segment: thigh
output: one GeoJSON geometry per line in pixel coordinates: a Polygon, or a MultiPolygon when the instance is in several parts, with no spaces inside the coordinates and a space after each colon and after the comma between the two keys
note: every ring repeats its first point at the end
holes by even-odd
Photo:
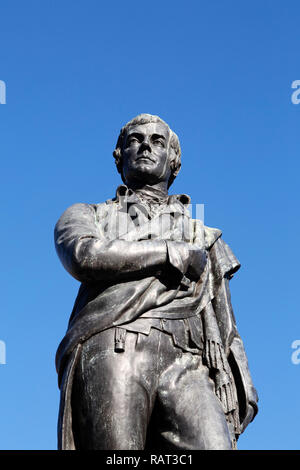
{"type": "Polygon", "coordinates": [[[164,373],[161,377],[158,393],[158,406],[160,410],[159,430],[162,447],[173,449],[212,449],[231,449],[231,440],[225,416],[220,402],[215,394],[213,381],[209,377],[208,368],[202,364],[202,357],[188,353],[183,353],[164,373]]]}
{"type": "Polygon", "coordinates": [[[136,345],[138,334],[127,331],[124,352],[115,352],[114,345],[115,329],[109,329],[94,336],[84,344],[78,366],[75,373],[72,394],[72,407],[73,425],[76,448],[109,450],[116,449],[143,449],[146,436],[146,431],[149,418],[153,392],[153,385],[151,375],[147,369],[147,362],[151,373],[151,367],[144,354],[139,354],[136,345]]]}

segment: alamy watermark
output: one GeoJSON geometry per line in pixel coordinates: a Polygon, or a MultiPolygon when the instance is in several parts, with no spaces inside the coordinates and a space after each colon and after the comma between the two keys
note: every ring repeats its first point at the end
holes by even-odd
{"type": "Polygon", "coordinates": [[[300,80],[294,80],[292,83],[291,88],[296,90],[292,93],[291,98],[292,103],[297,105],[298,104],[300,103],[300,80]]]}
{"type": "Polygon", "coordinates": [[[0,104],[6,104],[6,85],[4,81],[2,80],[0,80],[0,104]]]}
{"type": "Polygon", "coordinates": [[[110,217],[108,210],[101,215],[101,223],[103,232],[107,235],[109,239],[119,239],[127,241],[133,241],[155,239],[163,239],[168,240],[190,242],[192,248],[196,249],[200,246],[204,246],[204,204],[190,204],[187,208],[182,205],[181,209],[176,205],[171,204],[164,207],[162,211],[149,219],[141,216],[144,211],[141,204],[137,203],[128,203],[126,197],[119,197],[118,203],[119,207],[115,217],[110,217]]]}
{"type": "Polygon", "coordinates": [[[6,364],[6,343],[4,341],[0,340],[0,364],[6,364]]]}
{"type": "Polygon", "coordinates": [[[295,350],[292,354],[291,356],[291,360],[294,365],[299,365],[300,363],[300,341],[299,339],[293,341],[291,347],[295,350]]]}

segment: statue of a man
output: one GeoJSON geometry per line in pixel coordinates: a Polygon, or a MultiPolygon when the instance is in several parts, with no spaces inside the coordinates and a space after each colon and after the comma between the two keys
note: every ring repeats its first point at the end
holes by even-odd
{"type": "Polygon", "coordinates": [[[237,331],[230,299],[229,280],[239,267],[239,262],[222,239],[220,230],[204,226],[201,221],[192,219],[188,207],[191,199],[186,195],[168,195],[168,189],[179,172],[181,153],[178,137],[158,116],[141,114],[122,127],[113,155],[124,184],[118,187],[115,198],[99,204],[75,204],[64,212],[55,227],[55,242],[58,255],[65,269],[81,283],[65,336],[59,346],[56,359],[61,397],[58,427],[59,449],[141,450],[226,449],[235,448],[236,440],[257,413],[257,394],[253,386],[242,341],[237,331]]]}

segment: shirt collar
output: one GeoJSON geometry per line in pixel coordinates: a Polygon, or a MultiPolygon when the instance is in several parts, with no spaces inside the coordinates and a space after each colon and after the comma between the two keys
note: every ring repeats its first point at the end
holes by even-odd
{"type": "MultiPolygon", "coordinates": [[[[137,196],[134,191],[129,188],[126,185],[122,184],[120,185],[119,185],[116,191],[116,198],[118,199],[124,197],[126,197],[127,201],[130,202],[138,202],[139,200],[137,196]]],[[[168,205],[173,204],[177,202],[181,203],[184,207],[185,209],[190,205],[191,201],[191,199],[189,195],[185,194],[180,194],[178,195],[170,195],[169,194],[167,203],[168,205]]]]}

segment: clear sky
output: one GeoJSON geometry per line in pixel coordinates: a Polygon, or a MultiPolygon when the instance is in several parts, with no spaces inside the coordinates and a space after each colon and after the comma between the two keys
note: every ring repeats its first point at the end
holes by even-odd
{"type": "Polygon", "coordinates": [[[79,284],[62,267],[54,251],[53,228],[58,218],[67,207],[76,202],[101,202],[113,196],[120,179],[114,164],[112,153],[121,126],[134,116],[143,112],[157,114],[167,121],[180,138],[182,149],[182,169],[171,189],[173,193],[189,193],[193,202],[205,204],[205,224],[222,229],[224,238],[243,265],[231,282],[232,298],[239,331],[244,341],[254,382],[260,397],[260,412],[239,441],[239,449],[299,449],[300,390],[300,366],[292,363],[292,342],[300,338],[299,311],[299,149],[300,105],[291,103],[292,81],[300,79],[299,58],[299,2],[279,0],[142,1],[52,0],[1,0],[0,79],[6,83],[6,104],[0,104],[1,193],[1,292],[0,339],[6,343],[6,364],[0,365],[0,449],[55,449],[59,394],[54,361],[56,349],[64,334],[79,284]]]}

